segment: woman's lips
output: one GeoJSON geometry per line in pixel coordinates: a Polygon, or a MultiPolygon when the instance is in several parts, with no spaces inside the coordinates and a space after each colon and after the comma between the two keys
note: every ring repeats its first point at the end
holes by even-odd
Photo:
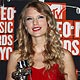
{"type": "Polygon", "coordinates": [[[38,31],[42,28],[40,27],[33,27],[32,30],[34,31],[38,31]]]}

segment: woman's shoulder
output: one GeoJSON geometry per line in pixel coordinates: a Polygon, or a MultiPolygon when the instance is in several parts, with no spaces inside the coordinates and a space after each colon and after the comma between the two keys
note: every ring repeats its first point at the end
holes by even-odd
{"type": "Polygon", "coordinates": [[[64,56],[63,61],[64,59],[64,64],[69,64],[67,65],[72,64],[74,63],[72,53],[69,51],[65,49],[64,50],[64,56]]]}
{"type": "Polygon", "coordinates": [[[77,80],[76,77],[76,73],[75,66],[72,53],[69,51],[64,49],[64,55],[65,53],[64,58],[64,72],[70,76],[67,77],[71,80],[77,80]]]}
{"type": "Polygon", "coordinates": [[[16,51],[13,51],[10,55],[8,62],[7,69],[7,76],[6,80],[14,80],[11,78],[12,72],[16,71],[17,62],[19,61],[20,53],[20,51],[18,50],[14,50],[16,51]]]}
{"type": "Polygon", "coordinates": [[[14,61],[15,60],[16,62],[19,58],[21,54],[20,55],[21,51],[20,50],[17,50],[13,51],[10,55],[10,56],[9,60],[14,61]]]}
{"type": "Polygon", "coordinates": [[[72,53],[69,51],[65,49],[63,49],[64,53],[64,59],[67,59],[72,58],[72,53]]]}

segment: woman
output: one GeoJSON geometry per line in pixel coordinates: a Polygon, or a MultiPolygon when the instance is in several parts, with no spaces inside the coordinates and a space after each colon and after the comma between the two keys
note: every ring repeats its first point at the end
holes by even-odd
{"type": "Polygon", "coordinates": [[[13,80],[11,76],[12,74],[12,72],[16,71],[17,62],[21,61],[22,60],[26,60],[28,61],[32,71],[31,77],[29,74],[28,79],[29,80],[30,80],[30,77],[33,80],[78,80],[76,79],[75,68],[74,63],[70,52],[62,48],[61,42],[60,41],[60,37],[56,27],[56,22],[54,17],[50,9],[46,4],[42,2],[38,1],[36,2],[31,2],[26,5],[22,11],[19,20],[19,26],[17,32],[18,46],[18,50],[14,51],[11,55],[8,63],[7,72],[7,76],[6,80],[13,80]]]}

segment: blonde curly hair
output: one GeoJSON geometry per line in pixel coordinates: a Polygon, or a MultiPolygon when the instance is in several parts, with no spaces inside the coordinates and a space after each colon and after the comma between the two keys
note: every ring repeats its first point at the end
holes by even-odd
{"type": "Polygon", "coordinates": [[[44,50],[45,54],[43,55],[44,57],[44,61],[42,62],[46,64],[46,68],[49,69],[50,69],[53,64],[59,64],[59,68],[61,71],[62,73],[64,70],[63,58],[64,54],[63,50],[60,40],[60,36],[57,29],[56,25],[56,21],[53,14],[52,14],[51,10],[47,4],[39,1],[35,1],[37,2],[30,2],[26,5],[22,11],[20,16],[19,19],[19,26],[17,32],[18,45],[18,49],[22,50],[21,51],[21,57],[19,58],[23,59],[27,59],[29,62],[31,66],[35,63],[33,62],[32,57],[34,56],[35,52],[33,49],[33,45],[31,36],[27,31],[25,28],[25,14],[27,10],[27,8],[31,7],[35,8],[38,12],[46,16],[48,27],[48,29],[46,35],[46,40],[47,42],[45,46],[45,52],[44,50]]]}

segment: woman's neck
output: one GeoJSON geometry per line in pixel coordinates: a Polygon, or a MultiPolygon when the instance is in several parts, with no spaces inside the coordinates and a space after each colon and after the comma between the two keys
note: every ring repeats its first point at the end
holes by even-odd
{"type": "Polygon", "coordinates": [[[46,43],[46,39],[43,35],[43,37],[32,38],[33,42],[34,49],[37,53],[42,52],[46,49],[44,47],[46,43]]]}

